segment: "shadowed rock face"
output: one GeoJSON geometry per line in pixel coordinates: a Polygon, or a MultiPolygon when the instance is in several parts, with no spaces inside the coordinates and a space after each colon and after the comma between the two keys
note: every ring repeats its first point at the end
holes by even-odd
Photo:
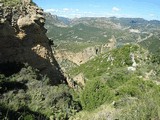
{"type": "Polygon", "coordinates": [[[52,83],[55,84],[61,83],[64,79],[64,78],[58,65],[52,53],[52,51],[49,45],[49,41],[46,35],[45,36],[46,30],[44,27],[45,20],[43,14],[43,10],[37,7],[30,4],[29,4],[25,6],[16,6],[11,8],[9,7],[5,7],[1,6],[0,9],[0,64],[6,63],[9,62],[15,62],[19,63],[19,62],[23,63],[26,62],[33,67],[39,70],[42,74],[46,74],[50,78],[52,83]]]}

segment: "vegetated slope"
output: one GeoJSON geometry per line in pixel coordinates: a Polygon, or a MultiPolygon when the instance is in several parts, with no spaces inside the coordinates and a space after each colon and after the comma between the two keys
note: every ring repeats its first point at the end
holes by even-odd
{"type": "Polygon", "coordinates": [[[144,48],[148,49],[151,53],[156,54],[160,48],[160,35],[155,35],[151,37],[146,40],[140,42],[139,44],[143,46],[144,48]]]}
{"type": "Polygon", "coordinates": [[[156,59],[144,49],[136,45],[127,45],[120,48],[113,50],[101,55],[74,69],[70,71],[70,75],[74,76],[80,73],[84,75],[86,83],[80,94],[80,100],[82,105],[83,111],[77,114],[73,119],[85,119],[89,120],[94,119],[98,120],[101,119],[127,119],[131,120],[140,119],[160,119],[159,113],[160,103],[159,104],[160,96],[160,88],[158,80],[159,80],[159,72],[160,68],[159,63],[159,59],[156,59]]]}
{"type": "MultiPolygon", "coordinates": [[[[0,2],[4,4],[4,6],[12,6],[13,7],[18,4],[23,4],[20,2],[24,0],[1,0],[0,2]]],[[[27,0],[29,1],[31,1],[29,2],[33,5],[37,5],[31,0],[27,0]]],[[[27,2],[27,1],[26,0],[26,2],[27,2]]]]}
{"type": "MultiPolygon", "coordinates": [[[[68,26],[68,23],[65,27],[61,27],[55,23],[55,24],[49,20],[53,19],[54,18],[50,16],[51,17],[46,17],[47,22],[48,21],[45,25],[48,30],[47,35],[50,39],[54,41],[57,46],[58,46],[57,49],[66,49],[66,50],[74,52],[78,52],[88,47],[96,45],[100,45],[108,42],[109,39],[114,35],[117,40],[123,42],[122,40],[124,40],[124,43],[126,43],[130,41],[134,41],[130,35],[128,31],[122,30],[120,28],[117,24],[114,24],[114,23],[103,18],[82,18],[70,20],[70,24],[68,26]]],[[[59,22],[61,22],[60,19],[59,22]]]]}
{"type": "MultiPolygon", "coordinates": [[[[97,77],[101,77],[108,72],[112,72],[112,70],[113,70],[120,67],[121,68],[123,68],[128,69],[126,68],[132,66],[133,63],[132,56],[134,56],[134,61],[136,62],[137,68],[136,72],[138,71],[140,72],[141,67],[143,67],[145,68],[148,62],[148,67],[150,62],[150,61],[146,59],[151,59],[150,57],[148,58],[149,54],[147,51],[140,47],[136,45],[124,45],[126,46],[122,47],[109,51],[104,54],[98,56],[84,64],[80,65],[79,67],[75,68],[72,70],[70,72],[71,75],[76,75],[82,71],[87,78],[90,79],[97,77]]],[[[143,70],[143,72],[147,72],[145,71],[143,70]]]]}
{"type": "Polygon", "coordinates": [[[104,37],[100,35],[100,33],[103,33],[103,30],[99,29],[95,27],[89,26],[83,25],[85,24],[79,23],[81,24],[78,24],[72,27],[63,27],[51,26],[50,30],[48,27],[49,30],[47,34],[49,36],[53,36],[51,35],[55,36],[54,38],[55,42],[58,38],[61,42],[61,40],[65,40],[68,41],[68,40],[72,42],[77,40],[82,41],[88,41],[94,39],[96,40],[97,36],[98,38],[104,40],[104,37]],[[101,38],[103,37],[103,39],[101,38]],[[93,36],[94,35],[96,36],[93,36]]]}
{"type": "Polygon", "coordinates": [[[20,3],[20,1],[18,0],[14,0],[10,1],[6,0],[1,0],[1,2],[3,2],[5,6],[9,6],[7,5],[11,6],[15,6],[15,5],[20,3]]]}
{"type": "MultiPolygon", "coordinates": [[[[39,71],[33,68],[27,64],[21,64],[21,66],[15,73],[13,68],[18,68],[19,64],[13,63],[12,65],[6,64],[3,68],[8,67],[7,72],[13,73],[9,75],[11,76],[6,77],[5,74],[0,74],[0,110],[1,116],[0,114],[0,119],[10,119],[15,120],[19,119],[34,120],[49,120],[49,118],[56,119],[67,119],[81,109],[79,102],[76,102],[73,97],[76,93],[70,88],[65,84],[61,84],[56,86],[51,86],[49,82],[50,80],[47,76],[43,76],[39,71]]],[[[0,66],[1,68],[2,69],[2,66],[0,66]]]]}
{"type": "Polygon", "coordinates": [[[121,26],[125,27],[129,27],[131,29],[137,29],[141,32],[150,32],[148,33],[153,32],[156,30],[159,30],[160,28],[160,21],[156,20],[151,20],[149,21],[142,18],[121,18],[111,17],[109,18],[113,23],[117,24],[118,22],[121,26]]]}
{"type": "Polygon", "coordinates": [[[86,48],[89,47],[104,43],[106,43],[107,42],[109,37],[112,37],[110,36],[109,35],[107,39],[106,36],[103,36],[104,30],[102,30],[98,28],[93,27],[84,25],[85,24],[79,24],[72,27],[60,28],[62,27],[52,26],[52,28],[48,31],[47,35],[53,40],[57,47],[55,48],[58,49],[65,49],[67,51],[76,52],[74,53],[81,51],[86,48]]]}

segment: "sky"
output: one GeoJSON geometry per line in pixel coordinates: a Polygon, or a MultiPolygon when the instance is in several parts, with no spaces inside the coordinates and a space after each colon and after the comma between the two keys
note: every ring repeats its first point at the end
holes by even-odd
{"type": "Polygon", "coordinates": [[[143,18],[149,20],[160,20],[160,0],[33,0],[37,5],[44,9],[45,12],[49,12],[55,15],[71,18],[88,17],[113,17],[111,16],[120,17],[141,18],[143,18]]]}

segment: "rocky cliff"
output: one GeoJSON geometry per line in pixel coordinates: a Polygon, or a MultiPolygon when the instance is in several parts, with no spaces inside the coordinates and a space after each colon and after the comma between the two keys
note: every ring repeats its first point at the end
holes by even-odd
{"type": "Polygon", "coordinates": [[[66,59],[74,63],[79,66],[79,65],[83,64],[92,59],[96,56],[100,54],[102,54],[106,52],[115,48],[116,48],[117,44],[116,38],[113,36],[107,41],[110,41],[106,43],[101,45],[98,45],[86,48],[83,50],[79,52],[75,53],[69,51],[63,50],[56,50],[55,52],[55,56],[57,60],[61,65],[61,61],[62,61],[66,59]]]}
{"type": "MultiPolygon", "coordinates": [[[[4,7],[2,2],[0,5],[0,64],[2,65],[8,63],[27,63],[33,67],[37,69],[43,74],[47,74],[47,75],[51,80],[53,84],[57,84],[63,82],[64,78],[58,65],[52,53],[52,51],[49,44],[49,40],[45,34],[46,33],[46,29],[44,27],[45,19],[43,15],[43,10],[34,5],[30,3],[24,4],[20,4],[13,7],[5,6],[4,7]]],[[[0,70],[1,73],[4,70],[0,70]]]]}

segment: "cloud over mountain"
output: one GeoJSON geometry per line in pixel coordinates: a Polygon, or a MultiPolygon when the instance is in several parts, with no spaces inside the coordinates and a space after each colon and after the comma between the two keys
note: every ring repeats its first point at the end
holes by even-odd
{"type": "Polygon", "coordinates": [[[113,12],[117,12],[120,11],[120,8],[114,7],[112,9],[113,12]]]}

